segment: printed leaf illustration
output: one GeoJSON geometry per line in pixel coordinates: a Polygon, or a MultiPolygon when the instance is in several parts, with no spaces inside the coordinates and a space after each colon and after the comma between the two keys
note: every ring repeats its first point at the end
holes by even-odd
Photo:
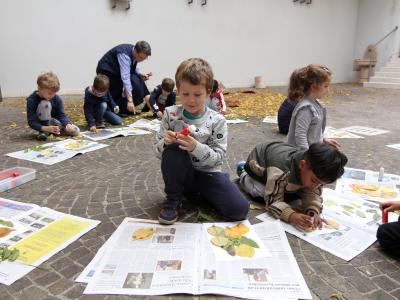
{"type": "Polygon", "coordinates": [[[11,221],[7,221],[2,219],[0,219],[0,225],[3,225],[9,227],[14,227],[13,223],[11,221]]]}
{"type": "Polygon", "coordinates": [[[209,227],[207,230],[208,233],[213,236],[219,236],[224,235],[225,228],[224,230],[224,228],[213,225],[214,226],[209,227]]]}
{"type": "Polygon", "coordinates": [[[135,240],[147,240],[151,238],[154,232],[154,229],[152,228],[140,228],[136,230],[135,230],[132,236],[132,239],[135,240]]]}
{"type": "Polygon", "coordinates": [[[0,228],[0,238],[7,236],[8,234],[14,230],[14,229],[9,228],[5,227],[1,227],[3,228],[0,228]]]}
{"type": "Polygon", "coordinates": [[[253,240],[244,236],[249,232],[249,228],[243,223],[240,223],[234,226],[224,228],[217,226],[213,225],[207,228],[207,233],[214,237],[210,240],[211,244],[224,250],[231,256],[253,257],[255,253],[255,248],[259,248],[259,245],[253,240]]]}
{"type": "Polygon", "coordinates": [[[255,248],[259,248],[258,244],[254,241],[253,240],[246,237],[241,237],[240,241],[241,243],[255,248]]]}
{"type": "Polygon", "coordinates": [[[230,243],[229,239],[225,237],[215,236],[215,237],[211,239],[211,243],[216,246],[218,247],[222,247],[222,248],[226,246],[230,243]]]}
{"type": "Polygon", "coordinates": [[[381,219],[381,215],[377,213],[374,213],[372,217],[374,221],[380,221],[381,219]]]}
{"type": "Polygon", "coordinates": [[[362,218],[366,218],[366,217],[365,213],[359,210],[356,210],[356,215],[362,218]]]}
{"type": "Polygon", "coordinates": [[[236,253],[238,256],[245,257],[253,257],[255,253],[255,252],[254,248],[245,244],[240,244],[236,249],[236,253]]]}

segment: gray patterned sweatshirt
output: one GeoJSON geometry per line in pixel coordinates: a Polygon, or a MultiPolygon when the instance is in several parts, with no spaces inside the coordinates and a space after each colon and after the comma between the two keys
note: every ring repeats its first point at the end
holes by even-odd
{"type": "Polygon", "coordinates": [[[166,108],[161,124],[160,129],[156,136],[156,147],[160,158],[164,147],[164,138],[165,134],[168,130],[177,132],[190,126],[190,135],[198,141],[197,145],[193,151],[189,152],[194,168],[199,171],[208,172],[217,172],[221,171],[221,166],[227,150],[227,128],[226,119],[220,114],[212,110],[207,108],[204,114],[201,118],[193,120],[186,118],[183,114],[184,109],[182,105],[177,105],[166,108]]]}

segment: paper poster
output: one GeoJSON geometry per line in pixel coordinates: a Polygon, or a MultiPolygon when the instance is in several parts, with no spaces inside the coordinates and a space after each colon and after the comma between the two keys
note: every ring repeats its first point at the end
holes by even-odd
{"type": "Polygon", "coordinates": [[[276,124],[278,123],[277,116],[266,116],[263,120],[262,122],[265,123],[269,123],[276,124]]]}
{"type": "Polygon", "coordinates": [[[345,168],[345,173],[336,183],[336,191],[341,194],[346,195],[346,194],[364,200],[376,202],[381,202],[389,200],[400,200],[400,194],[399,190],[400,186],[400,176],[392,174],[382,174],[381,180],[379,177],[379,172],[376,172],[368,170],[345,168]]]}
{"type": "Polygon", "coordinates": [[[324,134],[324,138],[333,139],[350,138],[359,139],[363,139],[364,137],[357,135],[348,131],[327,126],[325,129],[324,134]]]}
{"type": "Polygon", "coordinates": [[[109,146],[104,144],[100,144],[95,142],[84,140],[67,139],[59,142],[33,146],[24,150],[6,154],[8,156],[19,159],[50,165],[60,162],[73,157],[79,154],[83,154],[89,152],[103,148],[109,146]]]}
{"type": "Polygon", "coordinates": [[[352,126],[348,127],[342,128],[339,130],[351,132],[357,134],[369,136],[372,136],[382,134],[389,132],[390,131],[386,130],[374,128],[362,126],[352,126]]]}
{"type": "Polygon", "coordinates": [[[92,132],[88,131],[82,133],[83,136],[89,139],[96,141],[103,140],[111,138],[118,136],[127,136],[142,135],[151,134],[151,132],[143,130],[138,128],[130,127],[122,127],[118,128],[110,128],[97,130],[96,132],[92,132]]]}
{"type": "Polygon", "coordinates": [[[388,145],[385,146],[398,150],[400,150],[400,144],[392,144],[388,145]]]}
{"type": "Polygon", "coordinates": [[[226,122],[228,124],[237,124],[248,123],[248,121],[241,119],[227,119],[226,122]]]}
{"type": "Polygon", "coordinates": [[[160,128],[161,124],[161,121],[157,119],[150,120],[146,119],[140,119],[129,125],[129,127],[139,128],[142,129],[154,131],[158,132],[160,128]]]}

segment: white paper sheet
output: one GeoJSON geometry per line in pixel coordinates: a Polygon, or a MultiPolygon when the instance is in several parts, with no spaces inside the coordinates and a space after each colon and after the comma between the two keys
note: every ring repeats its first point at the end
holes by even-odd
{"type": "Polygon", "coordinates": [[[352,126],[348,127],[342,128],[340,130],[351,132],[357,134],[365,135],[368,136],[372,136],[382,134],[389,132],[390,131],[386,130],[374,128],[362,126],[352,126]]]}
{"type": "MultiPolygon", "coordinates": [[[[264,247],[270,251],[271,256],[267,258],[257,258],[217,262],[204,232],[202,224],[176,223],[170,226],[159,225],[156,221],[146,221],[126,218],[91,262],[91,271],[88,267],[82,274],[84,281],[90,281],[84,294],[116,294],[139,295],[156,295],[176,293],[202,294],[207,293],[221,294],[252,299],[312,299],[304,280],[300,272],[279,222],[257,225],[256,235],[260,234],[260,240],[264,247]],[[136,230],[153,228],[151,237],[145,240],[132,240],[132,235],[136,230]]],[[[230,227],[237,223],[229,223],[230,227]]]]}
{"type": "Polygon", "coordinates": [[[126,137],[127,136],[142,135],[151,134],[151,132],[143,130],[138,128],[130,127],[122,127],[118,128],[113,128],[101,129],[96,132],[92,132],[88,131],[80,133],[84,136],[84,137],[95,141],[103,140],[111,138],[118,136],[122,136],[126,137]]]}
{"type": "Polygon", "coordinates": [[[3,261],[0,265],[0,283],[7,285],[11,284],[22,277],[54,255],[69,245],[81,236],[92,229],[97,226],[100,222],[95,220],[86,219],[58,212],[48,208],[35,206],[30,209],[25,209],[31,205],[2,198],[0,201],[0,207],[7,207],[0,210],[0,215],[5,212],[8,217],[15,225],[18,230],[17,234],[9,234],[2,239],[1,246],[6,246],[10,248],[16,248],[21,251],[19,258],[15,262],[3,261]],[[21,214],[21,207],[24,212],[21,214]]]}
{"type": "Polygon", "coordinates": [[[45,144],[32,147],[24,150],[6,154],[8,156],[19,159],[50,165],[66,160],[75,156],[79,154],[83,154],[89,152],[103,148],[108,146],[108,145],[97,143],[92,141],[82,140],[67,139],[59,142],[45,144]]]}
{"type": "Polygon", "coordinates": [[[332,139],[351,138],[359,139],[363,139],[364,137],[357,135],[348,131],[342,129],[338,129],[331,127],[327,126],[325,129],[324,134],[324,138],[332,139]]]}

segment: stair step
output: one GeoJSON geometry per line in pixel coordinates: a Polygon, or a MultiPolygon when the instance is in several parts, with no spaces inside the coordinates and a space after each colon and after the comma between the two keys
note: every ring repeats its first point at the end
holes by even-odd
{"type": "Polygon", "coordinates": [[[400,78],[400,72],[385,72],[379,71],[374,74],[377,77],[385,77],[396,78],[400,78]]]}
{"type": "Polygon", "coordinates": [[[373,76],[369,78],[370,82],[382,82],[387,83],[385,82],[392,83],[400,83],[400,75],[398,78],[390,77],[383,77],[377,76],[373,76]]]}
{"type": "Polygon", "coordinates": [[[380,82],[364,82],[363,85],[364,87],[379,88],[387,88],[396,89],[400,89],[400,83],[396,83],[380,82]]]}
{"type": "Polygon", "coordinates": [[[400,67],[384,66],[386,67],[384,67],[379,71],[386,72],[400,72],[400,67]]]}

